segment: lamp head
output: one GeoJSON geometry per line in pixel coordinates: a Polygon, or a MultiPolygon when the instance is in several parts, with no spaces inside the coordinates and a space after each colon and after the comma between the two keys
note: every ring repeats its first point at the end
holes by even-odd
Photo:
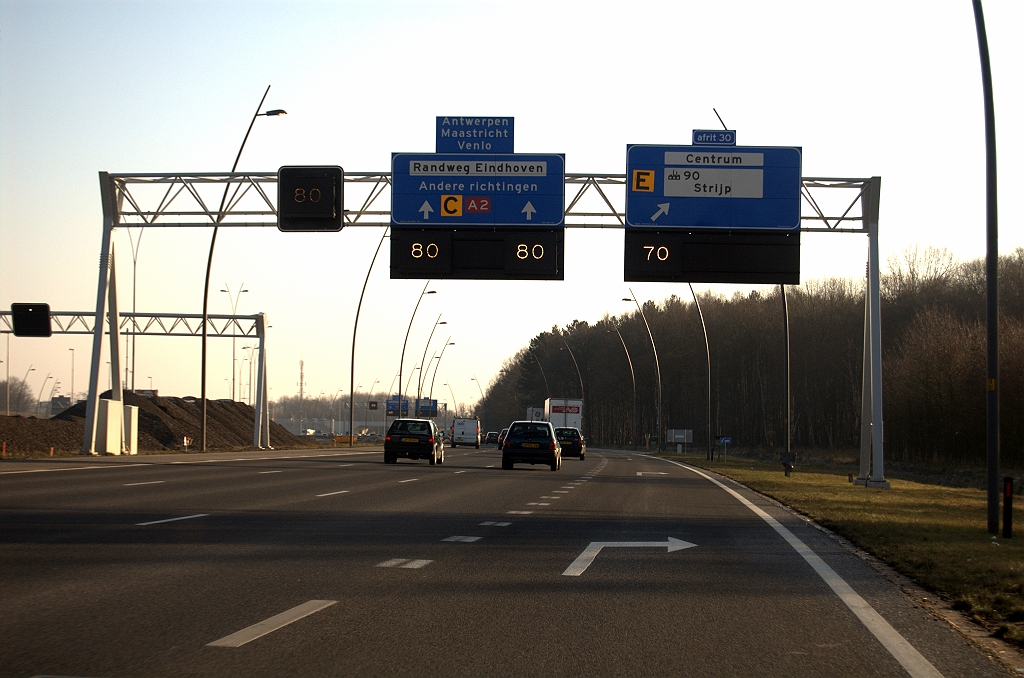
{"type": "Polygon", "coordinates": [[[274,117],[284,115],[288,113],[282,109],[273,109],[261,114],[269,117],[274,117]]]}

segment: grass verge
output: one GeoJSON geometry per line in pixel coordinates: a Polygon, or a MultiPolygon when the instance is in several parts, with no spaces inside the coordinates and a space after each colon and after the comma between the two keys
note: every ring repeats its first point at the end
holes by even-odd
{"type": "Polygon", "coordinates": [[[1016,496],[1013,519],[1015,531],[1013,539],[994,538],[986,533],[986,492],[977,489],[945,487],[889,478],[890,490],[868,489],[848,482],[846,472],[827,468],[797,468],[789,478],[785,477],[780,463],[738,458],[708,462],[704,456],[667,454],[662,456],[723,474],[798,511],[870,553],[922,586],[947,598],[954,608],[986,627],[997,637],[1024,649],[1024,500],[1016,496]]]}

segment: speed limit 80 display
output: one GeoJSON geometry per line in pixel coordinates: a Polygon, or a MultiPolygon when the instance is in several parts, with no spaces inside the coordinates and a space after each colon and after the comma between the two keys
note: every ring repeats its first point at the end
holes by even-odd
{"type": "Polygon", "coordinates": [[[421,278],[444,279],[505,279],[564,280],[564,238],[562,229],[493,229],[411,228],[393,227],[391,238],[391,279],[421,278]]]}

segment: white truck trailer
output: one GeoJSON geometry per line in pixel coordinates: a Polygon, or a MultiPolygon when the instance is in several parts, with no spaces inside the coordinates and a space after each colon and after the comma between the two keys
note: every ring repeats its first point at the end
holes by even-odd
{"type": "Polygon", "coordinates": [[[582,431],[583,400],[572,398],[550,398],[545,400],[544,412],[546,420],[550,422],[556,427],[571,427],[582,431]]]}

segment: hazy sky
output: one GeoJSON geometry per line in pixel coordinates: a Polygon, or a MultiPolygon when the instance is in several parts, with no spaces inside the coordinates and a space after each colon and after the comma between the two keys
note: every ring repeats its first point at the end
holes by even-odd
{"type": "MultiPolygon", "coordinates": [[[[270,172],[289,164],[337,164],[349,171],[389,171],[391,152],[433,152],[436,115],[514,115],[516,152],[565,153],[567,172],[623,173],[627,143],[688,144],[693,128],[718,128],[714,106],[743,145],[801,146],[804,176],[882,177],[880,239],[883,259],[912,245],[947,247],[962,259],[984,256],[985,236],[983,107],[975,27],[970,0],[914,2],[412,2],[64,2],[0,0],[0,309],[14,302],[47,302],[55,312],[94,310],[101,226],[97,173],[228,171],[260,97],[272,85],[264,109],[285,108],[288,116],[257,119],[238,169],[270,172]]],[[[352,328],[358,295],[382,229],[350,228],[334,234],[285,234],[273,229],[221,229],[214,258],[210,313],[231,312],[224,286],[244,286],[239,313],[268,313],[271,399],[298,393],[299,360],[304,360],[308,394],[348,392],[352,328]]],[[[420,307],[409,341],[405,374],[417,364],[438,314],[443,314],[428,357],[452,335],[434,390],[469,403],[479,398],[474,374],[485,387],[505,361],[537,333],[579,318],[591,321],[629,311],[622,275],[622,230],[567,230],[564,282],[439,281],[420,307]]],[[[1021,216],[1024,2],[984,2],[994,78],[999,154],[1001,252],[1024,244],[1021,216]]],[[[137,307],[140,312],[200,313],[210,229],[148,229],[137,251],[137,307]]],[[[424,281],[389,279],[387,243],[370,277],[362,313],[356,363],[357,383],[385,390],[397,371],[404,333],[424,281]]],[[[54,335],[51,339],[11,338],[9,373],[37,391],[70,392],[73,347],[76,392],[86,389],[92,337],[54,335]]],[[[135,385],[175,396],[199,393],[199,339],[139,337],[135,385]]],[[[863,275],[867,239],[861,235],[809,234],[803,237],[802,279],[863,275]]],[[[230,397],[231,340],[211,338],[208,386],[211,398],[230,397]]],[[[131,309],[132,251],[127,228],[115,233],[120,308],[131,309]]],[[[633,284],[640,300],[689,295],[685,284],[633,284]]],[[[730,295],[735,287],[710,286],[730,295]]]]}

